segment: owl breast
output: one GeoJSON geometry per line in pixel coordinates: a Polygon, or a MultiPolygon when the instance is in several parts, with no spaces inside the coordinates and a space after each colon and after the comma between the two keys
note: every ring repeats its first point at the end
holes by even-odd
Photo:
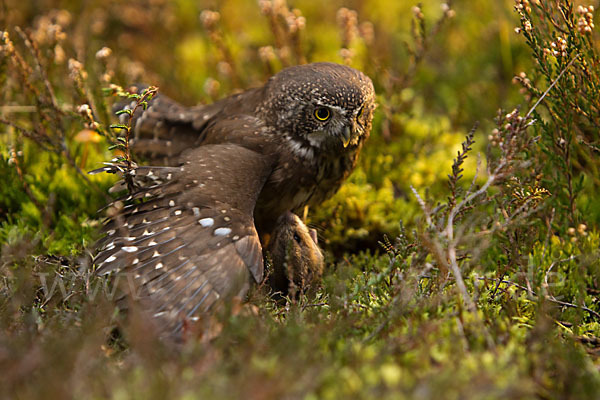
{"type": "Polygon", "coordinates": [[[259,197],[255,211],[255,222],[259,233],[268,233],[276,226],[276,217],[289,210],[301,215],[304,207],[318,205],[333,195],[352,171],[356,164],[359,147],[344,153],[333,156],[316,153],[314,157],[302,158],[295,154],[282,157],[282,161],[277,166],[267,181],[259,197]]]}

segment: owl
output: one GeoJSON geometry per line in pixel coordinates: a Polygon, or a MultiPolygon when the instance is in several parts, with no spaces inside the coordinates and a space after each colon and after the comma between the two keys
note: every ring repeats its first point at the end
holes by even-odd
{"type": "Polygon", "coordinates": [[[134,113],[132,149],[155,166],[140,166],[129,170],[117,165],[109,165],[96,171],[118,172],[133,185],[128,196],[111,208],[112,213],[104,228],[106,235],[99,244],[100,249],[95,261],[99,275],[115,271],[129,274],[146,307],[166,331],[178,332],[186,321],[194,321],[210,311],[216,304],[237,297],[244,297],[251,284],[263,282],[264,270],[261,237],[266,237],[276,229],[278,219],[288,211],[297,213],[308,205],[316,205],[333,195],[355,167],[360,150],[370,134],[373,115],[376,105],[373,84],[366,75],[350,67],[331,63],[315,63],[287,68],[270,78],[264,85],[226,98],[209,105],[185,107],[163,96],[156,96],[146,110],[134,113]]]}

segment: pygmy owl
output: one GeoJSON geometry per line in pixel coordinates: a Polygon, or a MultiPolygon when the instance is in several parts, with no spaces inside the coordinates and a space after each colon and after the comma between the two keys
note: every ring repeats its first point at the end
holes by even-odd
{"type": "Polygon", "coordinates": [[[130,272],[153,315],[171,330],[177,331],[185,320],[193,320],[209,310],[218,300],[244,296],[252,282],[262,282],[264,272],[262,248],[258,233],[271,234],[279,217],[287,211],[298,212],[305,206],[318,204],[332,195],[355,167],[360,149],[369,135],[375,103],[375,94],[371,80],[361,72],[346,66],[330,63],[316,63],[287,68],[272,77],[262,86],[229,97],[209,105],[184,107],[163,96],[153,99],[148,109],[135,115],[132,149],[155,163],[166,160],[166,166],[139,167],[129,171],[114,165],[99,169],[125,174],[134,185],[124,207],[115,211],[105,227],[106,237],[102,240],[96,262],[100,274],[116,271],[130,272]]]}

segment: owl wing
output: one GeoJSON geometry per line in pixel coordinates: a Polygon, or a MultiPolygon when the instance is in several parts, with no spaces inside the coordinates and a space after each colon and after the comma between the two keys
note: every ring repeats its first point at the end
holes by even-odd
{"type": "Polygon", "coordinates": [[[261,282],[263,278],[263,265],[262,248],[253,222],[253,211],[258,196],[272,168],[272,162],[265,156],[235,144],[203,145],[188,152],[179,167],[136,167],[129,172],[121,165],[109,165],[91,173],[105,172],[120,173],[133,189],[127,197],[109,205],[109,218],[103,229],[106,235],[98,244],[100,250],[95,260],[98,275],[116,272],[125,275],[129,293],[143,302],[143,306],[159,320],[160,328],[172,332],[179,331],[187,319],[193,321],[211,309],[219,300],[245,296],[251,281],[261,282]]]}
{"type": "MultiPolygon", "coordinates": [[[[138,108],[133,117],[133,136],[130,142],[131,148],[135,154],[142,156],[153,162],[170,163],[185,150],[199,145],[204,141],[207,128],[222,114],[243,114],[252,110],[251,98],[257,94],[257,89],[253,89],[221,100],[211,104],[188,107],[180,104],[164,95],[158,94],[150,101],[147,109],[138,108]]],[[[129,104],[121,102],[115,106],[115,111],[123,109],[132,109],[135,105],[135,101],[129,104]]],[[[125,114],[121,114],[120,119],[123,124],[129,116],[125,114]]]]}
{"type": "MultiPolygon", "coordinates": [[[[133,117],[133,136],[130,141],[132,151],[152,161],[164,161],[179,155],[182,151],[195,145],[202,140],[202,133],[207,121],[208,121],[223,108],[213,104],[204,106],[186,107],[163,95],[158,94],[150,101],[147,109],[138,108],[133,117]]],[[[135,100],[129,104],[125,102],[118,103],[114,106],[115,111],[123,109],[133,109],[135,105],[135,100]]],[[[120,123],[126,123],[127,115],[121,114],[120,123]]]]}

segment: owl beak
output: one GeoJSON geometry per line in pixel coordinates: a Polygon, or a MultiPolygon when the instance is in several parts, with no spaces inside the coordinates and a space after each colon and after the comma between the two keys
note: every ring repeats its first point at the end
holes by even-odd
{"type": "Polygon", "coordinates": [[[353,135],[352,134],[351,128],[349,126],[345,126],[342,132],[341,138],[342,142],[344,148],[348,147],[348,146],[350,143],[353,135]]]}

